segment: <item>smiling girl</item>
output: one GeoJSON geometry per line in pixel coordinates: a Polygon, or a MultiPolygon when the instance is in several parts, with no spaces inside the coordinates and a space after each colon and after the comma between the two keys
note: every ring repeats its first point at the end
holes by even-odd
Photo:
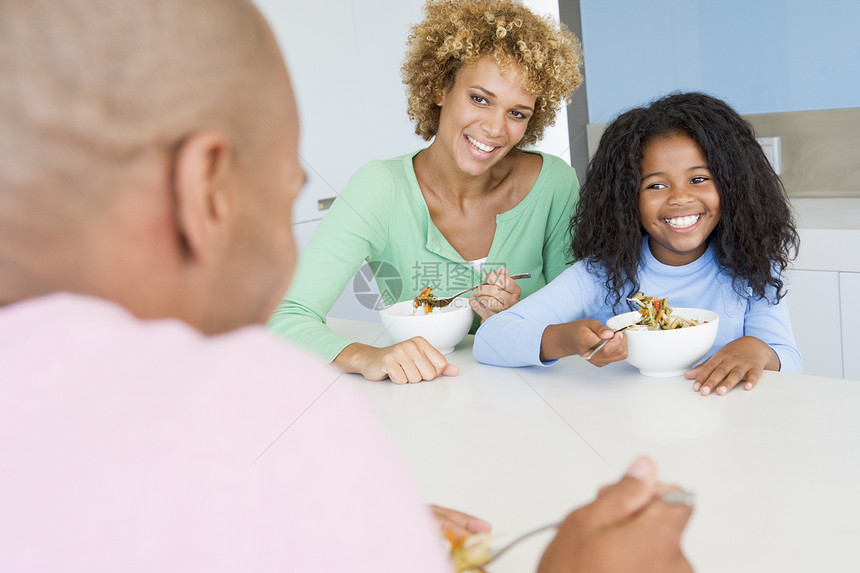
{"type": "Polygon", "coordinates": [[[384,348],[366,345],[333,334],[325,324],[325,316],[361,264],[368,261],[387,304],[409,299],[431,285],[439,298],[484,281],[470,300],[477,322],[503,310],[552,280],[564,269],[568,222],[578,194],[578,181],[571,167],[558,157],[522,149],[538,141],[582,79],[580,42],[567,29],[511,0],[427,0],[426,18],[412,29],[402,76],[408,92],[408,112],[417,134],[430,143],[426,148],[389,160],[372,162],[358,170],[334,203],[303,252],[291,290],[268,324],[272,330],[323,356],[347,372],[359,372],[369,379],[413,383],[459,372],[438,350],[419,337],[384,348]],[[532,274],[521,286],[509,277],[507,271],[532,274]]]}
{"type": "Polygon", "coordinates": [[[782,274],[798,249],[798,237],[784,188],[765,157],[748,123],[724,102],[698,92],[670,95],[647,106],[625,112],[607,127],[591,162],[570,227],[573,237],[570,253],[579,261],[535,295],[487,321],[476,334],[474,353],[478,361],[504,366],[553,363],[557,358],[582,353],[604,338],[610,341],[590,360],[599,366],[626,358],[626,340],[623,333],[614,333],[603,325],[609,317],[629,310],[625,299],[640,291],[651,296],[668,297],[672,306],[706,308],[720,315],[717,339],[704,362],[686,373],[696,391],[723,395],[740,382],[751,390],[765,369],[800,372],[801,364],[785,303],[782,274]]]}

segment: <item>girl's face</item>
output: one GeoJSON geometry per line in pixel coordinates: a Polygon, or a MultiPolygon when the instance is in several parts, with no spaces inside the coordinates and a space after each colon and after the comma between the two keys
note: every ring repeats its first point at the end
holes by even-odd
{"type": "Polygon", "coordinates": [[[442,95],[437,102],[441,109],[439,125],[434,143],[442,146],[461,171],[468,175],[481,175],[498,162],[522,139],[535,106],[536,97],[525,90],[521,84],[521,70],[514,64],[502,74],[497,64],[491,58],[485,57],[459,70],[453,87],[442,95]]]}
{"type": "Polygon", "coordinates": [[[650,237],[649,246],[652,253],[657,260],[665,264],[675,266],[685,265],[697,259],[706,251],[709,236],[721,219],[720,197],[703,154],[699,147],[689,136],[677,133],[653,138],[644,146],[641,161],[641,177],[639,197],[639,208],[641,225],[650,237]]]}

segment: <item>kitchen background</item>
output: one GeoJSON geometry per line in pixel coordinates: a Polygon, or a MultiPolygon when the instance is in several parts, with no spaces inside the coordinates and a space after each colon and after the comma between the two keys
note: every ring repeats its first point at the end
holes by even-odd
{"type": "MultiPolygon", "coordinates": [[[[568,109],[538,148],[569,160],[581,175],[605,123],[624,110],[676,90],[702,90],[724,99],[749,118],[779,168],[797,213],[803,245],[790,277],[789,303],[806,373],[860,380],[860,247],[860,35],[860,4],[850,0],[763,0],[758,2],[693,0],[527,0],[523,3],[537,12],[559,17],[583,40],[586,80],[568,109]]],[[[293,223],[300,249],[306,244],[331,201],[358,167],[373,159],[397,156],[425,146],[408,121],[399,70],[409,26],[422,18],[423,0],[329,0],[324,3],[287,3],[280,0],[256,0],[271,22],[286,55],[300,107],[302,124],[301,153],[310,179],[297,205],[293,223]]],[[[340,298],[329,316],[377,321],[377,313],[359,304],[354,291],[375,287],[357,279],[340,298]]]]}

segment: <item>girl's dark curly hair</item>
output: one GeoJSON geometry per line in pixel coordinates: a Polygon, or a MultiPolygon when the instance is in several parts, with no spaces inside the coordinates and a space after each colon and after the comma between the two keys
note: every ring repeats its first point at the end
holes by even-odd
{"type": "Polygon", "coordinates": [[[722,217],[710,236],[718,265],[731,276],[738,295],[747,296],[747,286],[756,297],[765,299],[768,286],[775,290],[775,303],[785,295],[782,273],[797,254],[799,239],[785,189],[763,152],[749,123],[723,101],[702,93],[676,93],[655,101],[646,107],[635,108],[620,115],[604,131],[597,150],[587,169],[578,204],[569,226],[572,237],[570,252],[574,259],[586,262],[590,271],[604,275],[608,292],[606,302],[617,309],[622,300],[640,290],[637,275],[640,265],[642,239],[645,233],[641,225],[638,204],[641,176],[640,165],[643,147],[654,138],[680,133],[688,136],[699,146],[706,160],[720,197],[722,217]]]}

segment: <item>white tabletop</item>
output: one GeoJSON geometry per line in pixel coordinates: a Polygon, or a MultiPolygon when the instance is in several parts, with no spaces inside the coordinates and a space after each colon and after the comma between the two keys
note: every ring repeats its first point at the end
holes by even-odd
{"type": "MultiPolygon", "coordinates": [[[[354,374],[343,378],[361,387],[416,474],[428,501],[474,514],[493,523],[495,532],[511,535],[563,517],[568,510],[592,500],[599,486],[617,479],[639,453],[655,458],[663,481],[679,484],[696,493],[696,507],[682,544],[697,573],[719,572],[860,571],[860,417],[860,382],[767,372],[753,391],[734,390],[726,396],[700,396],[683,377],[661,379],[644,377],[625,362],[600,369],[575,356],[548,368],[497,368],[476,363],[471,354],[471,335],[447,358],[461,369],[460,376],[400,387],[389,382],[369,382],[354,374]]],[[[534,571],[547,535],[500,559],[492,572],[534,571]]],[[[380,325],[333,319],[328,322],[335,332],[378,346],[390,344],[380,325]]]]}

